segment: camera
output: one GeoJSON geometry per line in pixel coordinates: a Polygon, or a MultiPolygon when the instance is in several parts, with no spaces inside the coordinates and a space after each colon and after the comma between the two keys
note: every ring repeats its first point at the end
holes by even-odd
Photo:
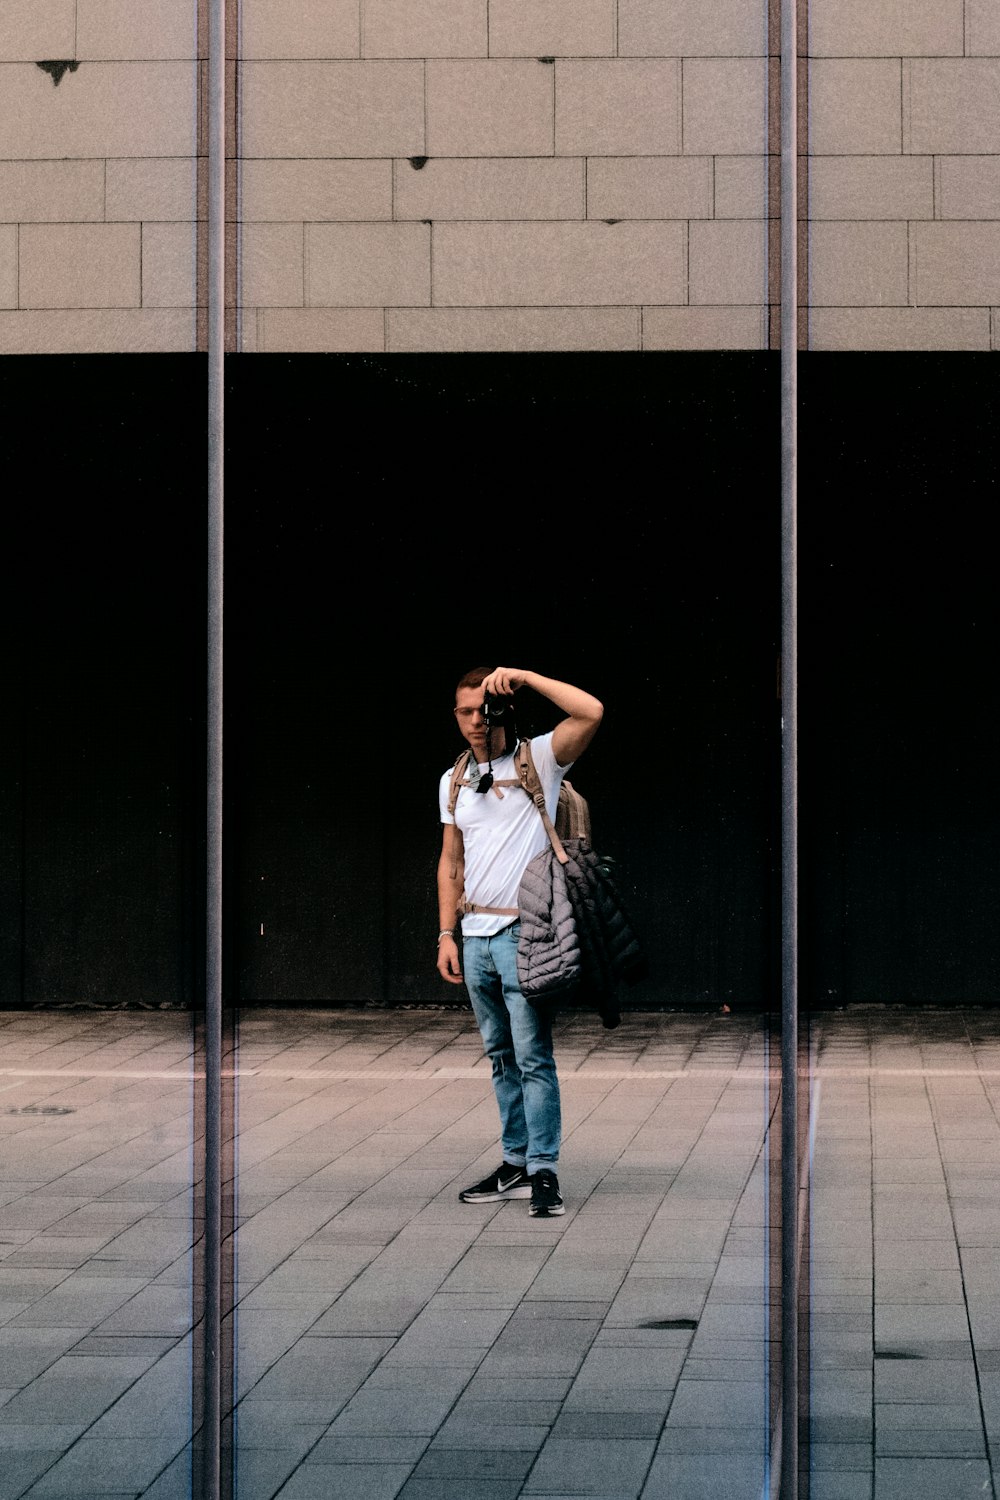
{"type": "Polygon", "coordinates": [[[508,706],[507,700],[491,696],[487,694],[482,705],[482,713],[487,722],[498,723],[507,712],[508,706]]]}

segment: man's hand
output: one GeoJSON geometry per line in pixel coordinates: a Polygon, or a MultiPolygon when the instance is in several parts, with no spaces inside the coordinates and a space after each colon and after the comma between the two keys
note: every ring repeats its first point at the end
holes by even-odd
{"type": "Polygon", "coordinates": [[[525,680],[529,674],[525,669],[498,667],[482,683],[484,694],[493,697],[510,697],[525,684],[525,680]]]}
{"type": "Polygon", "coordinates": [[[437,953],[437,969],[442,978],[448,982],[455,984],[462,983],[463,979],[460,963],[457,944],[454,937],[446,936],[441,938],[437,953]]]}

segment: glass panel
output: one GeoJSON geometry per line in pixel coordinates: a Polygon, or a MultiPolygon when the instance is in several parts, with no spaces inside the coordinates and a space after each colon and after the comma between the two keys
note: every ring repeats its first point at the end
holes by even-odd
{"type": "MultiPolygon", "coordinates": [[[[232,374],[227,587],[227,740],[238,1023],[237,1485],[278,1495],[373,1487],[469,1496],[488,1482],[515,1494],[562,1483],[692,1495],[700,1478],[762,1490],[768,1463],[776,1348],[773,1184],[764,1135],[776,1099],[769,1021],[776,971],[778,368],[768,354],[736,361],[654,355],[642,369],[601,354],[559,364],[504,361],[244,360],[232,374]],[[533,1220],[526,1202],[465,1204],[457,1194],[499,1164],[499,1123],[483,1043],[465,999],[434,970],[439,777],[463,745],[452,714],[456,681],[483,649],[545,667],[601,697],[606,719],[571,777],[590,802],[597,836],[618,861],[652,960],[652,977],[622,994],[622,1024],[608,1031],[588,1006],[561,1010],[554,1037],[564,1113],[563,1217],[533,1220]],[[633,444],[673,486],[664,499],[648,496],[629,466],[633,444]],[[593,521],[578,519],[568,496],[604,497],[593,521]],[[331,491],[331,442],[348,444],[331,491]]],[[[559,714],[527,688],[515,703],[521,732],[544,733],[559,714]]]]}
{"type": "Polygon", "coordinates": [[[928,1483],[941,1495],[990,1489],[995,1335],[991,1312],[1000,1230],[993,1207],[998,1142],[995,1109],[998,956],[996,939],[999,708],[995,688],[998,623],[987,497],[996,485],[996,375],[979,360],[913,354],[803,362],[802,483],[811,501],[802,510],[803,684],[803,986],[810,1008],[813,1167],[810,1216],[811,1494],[857,1493],[882,1498],[928,1483]]]}
{"type": "Polygon", "coordinates": [[[20,475],[8,514],[7,667],[4,797],[3,1007],[0,1011],[0,1427],[4,1492],[14,1496],[190,1493],[193,1359],[199,1216],[193,1008],[196,1000],[197,824],[200,812],[203,607],[201,535],[204,482],[204,368],[185,359],[173,366],[12,358],[0,364],[8,476],[20,475]]]}

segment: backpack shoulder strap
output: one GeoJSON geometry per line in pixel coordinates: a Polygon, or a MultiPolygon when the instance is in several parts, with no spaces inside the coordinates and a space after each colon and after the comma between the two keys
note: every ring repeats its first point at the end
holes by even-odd
{"type": "MultiPolygon", "coordinates": [[[[470,785],[467,775],[471,752],[467,750],[459,755],[452,770],[449,788],[448,809],[450,815],[454,816],[459,793],[462,787],[470,785]]],[[[518,779],[495,779],[492,788],[498,797],[503,798],[503,788],[520,784],[518,779]]]]}
{"type": "Polygon", "coordinates": [[[471,751],[465,750],[457,757],[452,771],[449,789],[448,808],[449,814],[454,816],[455,809],[462,779],[467,769],[471,751]]]}
{"type": "Polygon", "coordinates": [[[515,754],[515,764],[524,790],[534,802],[539,812],[556,856],[561,864],[567,863],[568,857],[546,809],[544,791],[534,763],[530,746],[530,738],[519,741],[515,754]]]}

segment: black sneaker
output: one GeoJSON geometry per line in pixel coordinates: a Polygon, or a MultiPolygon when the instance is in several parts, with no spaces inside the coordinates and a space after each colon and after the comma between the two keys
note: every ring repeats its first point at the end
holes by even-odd
{"type": "Polygon", "coordinates": [[[524,1167],[504,1162],[498,1169],[480,1182],[461,1191],[459,1197],[462,1202],[471,1203],[484,1203],[529,1197],[532,1192],[532,1179],[528,1177],[524,1167]]]}
{"type": "Polygon", "coordinates": [[[529,1178],[531,1186],[531,1200],[528,1215],[542,1217],[563,1215],[565,1211],[564,1202],[559,1190],[558,1180],[555,1173],[547,1169],[543,1169],[529,1178]]]}

